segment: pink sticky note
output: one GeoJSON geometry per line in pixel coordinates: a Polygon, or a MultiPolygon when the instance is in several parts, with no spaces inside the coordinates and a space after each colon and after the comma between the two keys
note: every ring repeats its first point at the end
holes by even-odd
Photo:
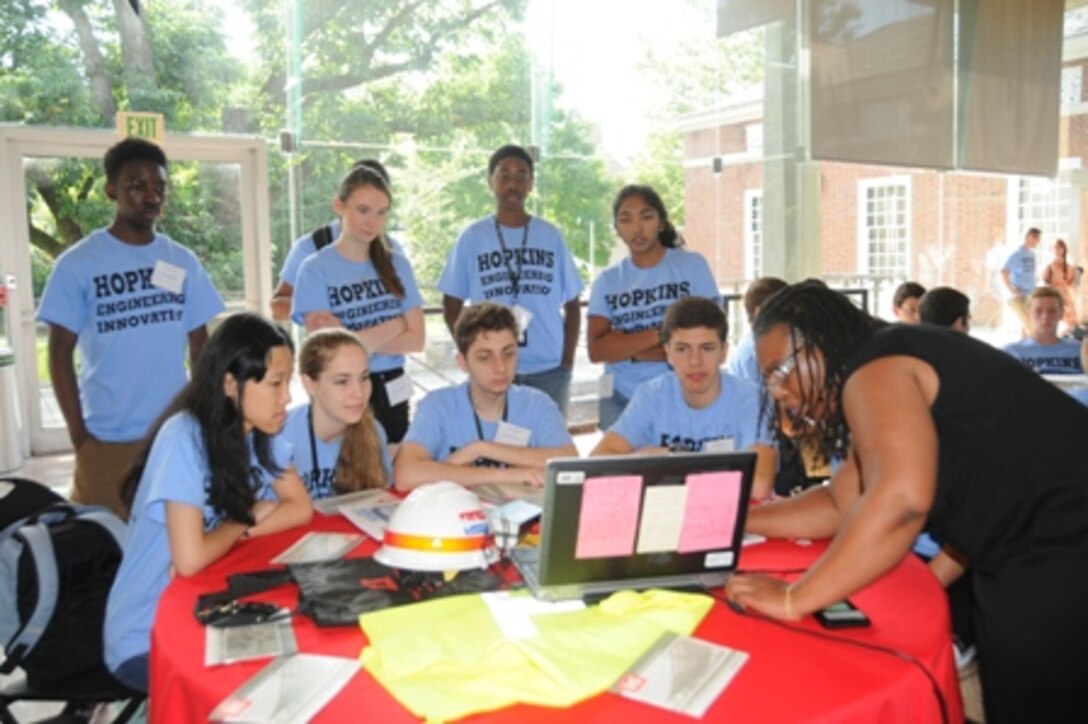
{"type": "Polygon", "coordinates": [[[609,477],[589,478],[584,482],[576,542],[575,555],[576,559],[626,556],[633,553],[638,523],[641,496],[642,480],[640,476],[609,477]]]}
{"type": "Polygon", "coordinates": [[[737,517],[737,509],[742,477],[740,471],[722,471],[694,474],[686,477],[687,493],[683,524],[680,535],[679,552],[684,553],[725,548],[731,546],[737,517]]]}

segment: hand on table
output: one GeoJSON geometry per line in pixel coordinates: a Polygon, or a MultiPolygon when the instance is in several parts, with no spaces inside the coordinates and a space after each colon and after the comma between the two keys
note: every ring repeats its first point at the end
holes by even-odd
{"type": "Polygon", "coordinates": [[[725,586],[728,598],[747,608],[751,608],[773,618],[794,621],[801,619],[795,605],[787,600],[787,589],[789,583],[778,578],[762,574],[739,574],[731,577],[725,586]]]}

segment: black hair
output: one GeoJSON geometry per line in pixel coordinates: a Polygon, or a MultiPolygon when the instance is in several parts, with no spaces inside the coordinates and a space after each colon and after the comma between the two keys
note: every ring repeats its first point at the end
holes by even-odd
{"type": "Polygon", "coordinates": [[[126,138],[109,148],[104,157],[103,162],[107,182],[112,183],[116,182],[125,163],[135,160],[145,160],[153,162],[166,169],[168,165],[165,153],[161,147],[149,141],[138,138],[126,138]]]}
{"type": "Polygon", "coordinates": [[[497,167],[505,158],[512,157],[517,158],[525,162],[529,168],[530,174],[534,174],[534,163],[532,157],[526,149],[520,146],[512,144],[507,144],[496,150],[491,156],[488,163],[488,176],[493,175],[497,167]]]}
{"type": "Polygon", "coordinates": [[[614,224],[618,215],[620,207],[625,200],[633,196],[639,197],[657,212],[661,221],[662,227],[658,237],[659,242],[666,247],[675,248],[684,245],[684,241],[668,218],[668,212],[659,194],[649,185],[632,184],[623,187],[617,194],[612,205],[613,220],[614,224]]]}
{"type": "MultiPolygon", "coordinates": [[[[388,292],[399,298],[406,297],[406,289],[393,264],[391,246],[383,232],[370,241],[368,248],[368,256],[380,280],[388,292]]],[[[357,188],[368,186],[375,188],[387,196],[391,205],[393,198],[387,177],[374,167],[374,163],[359,162],[341,180],[338,191],[338,197],[341,202],[346,202],[350,196],[357,188]]]]}
{"type": "MultiPolygon", "coordinates": [[[[241,313],[226,318],[209,338],[192,372],[192,378],[156,424],[147,439],[139,460],[125,483],[122,494],[125,503],[130,509],[145,468],[151,446],[163,423],[176,412],[187,412],[196,420],[209,470],[209,480],[205,482],[208,501],[216,512],[233,521],[254,525],[252,510],[259,471],[251,468],[242,409],[247,382],[263,380],[272,348],[283,346],[293,350],[290,336],[278,326],[255,314],[241,313]],[[228,373],[237,381],[237,402],[226,394],[223,383],[228,373]]],[[[260,467],[276,475],[283,472],[271,455],[271,437],[258,429],[252,429],[253,449],[260,467]]]]}
{"type": "Polygon", "coordinates": [[[920,298],[925,294],[926,290],[921,284],[911,281],[907,281],[900,284],[894,292],[893,303],[896,308],[900,307],[907,300],[913,298],[920,298]]]}
{"type": "Polygon", "coordinates": [[[667,344],[673,333],[679,329],[690,329],[704,327],[715,331],[720,342],[724,342],[728,334],[728,320],[720,305],[712,300],[703,297],[689,296],[675,302],[668,307],[660,327],[660,337],[662,344],[667,344]]]}
{"type": "Polygon", "coordinates": [[[961,317],[966,321],[969,316],[969,309],[970,301],[968,297],[954,288],[942,286],[930,289],[922,297],[919,304],[920,321],[924,323],[950,327],[961,317]]]}
{"type": "MultiPolygon", "coordinates": [[[[841,397],[846,364],[853,350],[885,324],[858,307],[844,295],[828,288],[822,282],[805,281],[786,288],[771,296],[761,308],[753,325],[753,335],[757,339],[779,325],[788,325],[794,353],[820,351],[824,371],[821,389],[816,390],[811,379],[801,379],[802,406],[812,411],[818,401],[823,401],[824,417],[819,420],[789,420],[795,429],[814,428],[809,431],[823,460],[844,456],[849,444],[849,433],[842,410],[841,397]]],[[[764,384],[762,409],[772,411],[768,389],[764,384]]],[[[781,425],[781,415],[774,414],[772,422],[777,434],[784,434],[781,425]]]]}

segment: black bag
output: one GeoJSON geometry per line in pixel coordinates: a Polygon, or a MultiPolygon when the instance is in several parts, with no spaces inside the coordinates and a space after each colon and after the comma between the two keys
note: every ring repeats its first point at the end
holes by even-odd
{"type": "Polygon", "coordinates": [[[73,676],[95,672],[107,675],[103,658],[102,632],[107,598],[121,559],[125,524],[105,507],[56,503],[0,531],[0,638],[7,656],[0,666],[0,674],[9,674],[18,666],[25,670],[30,688],[42,688],[73,676]]]}
{"type": "Polygon", "coordinates": [[[500,577],[481,569],[462,571],[449,581],[440,573],[418,572],[389,568],[370,558],[354,558],[312,563],[289,564],[288,569],[300,588],[299,611],[310,617],[320,626],[357,625],[359,615],[366,612],[451,595],[497,590],[505,586],[500,577]]]}

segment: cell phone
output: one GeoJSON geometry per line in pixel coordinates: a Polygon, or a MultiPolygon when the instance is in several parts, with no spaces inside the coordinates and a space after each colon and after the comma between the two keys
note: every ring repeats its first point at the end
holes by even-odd
{"type": "Polygon", "coordinates": [[[847,600],[843,600],[814,613],[815,617],[823,627],[831,629],[861,627],[868,627],[871,623],[864,613],[847,600]]]}

